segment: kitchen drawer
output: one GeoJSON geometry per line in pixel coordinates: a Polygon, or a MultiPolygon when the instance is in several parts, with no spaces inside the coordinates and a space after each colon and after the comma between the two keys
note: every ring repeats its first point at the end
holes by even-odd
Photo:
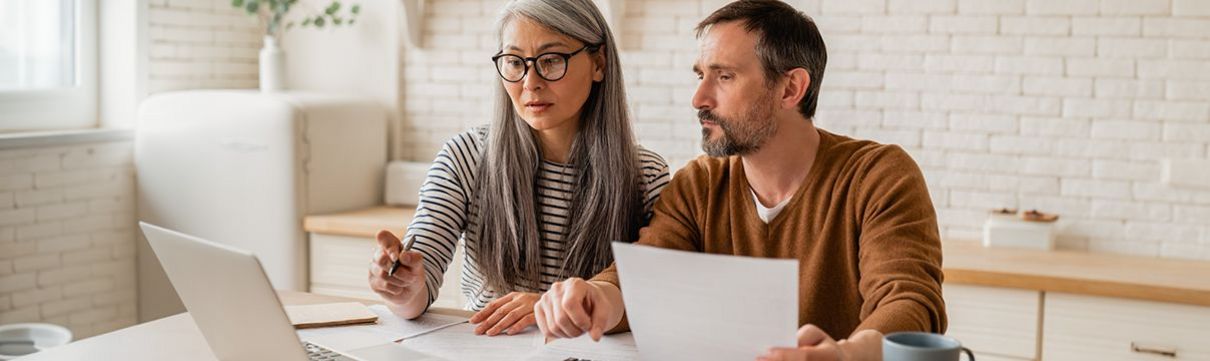
{"type": "Polygon", "coordinates": [[[996,357],[1004,357],[1011,360],[1032,360],[1037,359],[1039,331],[1039,318],[1041,310],[1041,295],[1040,291],[991,287],[945,284],[943,290],[949,323],[946,334],[957,339],[965,346],[973,350],[979,360],[992,359],[996,357]]]}
{"type": "Polygon", "coordinates": [[[1210,360],[1210,320],[1210,308],[1187,305],[1075,295],[1059,293],[1047,293],[1046,298],[1044,325],[1043,359],[1049,361],[1078,360],[1210,360]],[[1160,356],[1157,352],[1172,353],[1168,356],[1160,356]]]}
{"type": "MultiPolygon", "coordinates": [[[[310,233],[310,291],[319,294],[376,299],[380,298],[368,286],[368,268],[377,242],[370,238],[310,233]]],[[[462,309],[465,303],[459,287],[459,277],[462,267],[462,249],[459,248],[452,263],[444,276],[444,281],[433,307],[462,309]]]]}

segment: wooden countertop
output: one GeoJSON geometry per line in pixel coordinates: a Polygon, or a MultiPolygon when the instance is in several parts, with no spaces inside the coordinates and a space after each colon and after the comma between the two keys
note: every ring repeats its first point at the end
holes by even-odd
{"type": "Polygon", "coordinates": [[[975,242],[947,241],[943,247],[945,282],[952,283],[1030,289],[1052,292],[1060,292],[1210,306],[1210,262],[1069,251],[1045,251],[998,248],[986,248],[975,242]]]}
{"type": "MultiPolygon", "coordinates": [[[[1043,251],[1001,248],[984,248],[978,242],[946,241],[943,249],[946,283],[1015,288],[1188,304],[1210,307],[1210,262],[1065,251],[1043,251]]],[[[390,229],[398,235],[403,231],[415,213],[414,209],[394,207],[375,207],[357,211],[305,217],[304,228],[309,232],[371,238],[381,229],[390,229]]]]}
{"type": "Polygon", "coordinates": [[[359,237],[375,237],[379,230],[386,229],[391,230],[397,236],[401,236],[415,214],[415,208],[379,206],[360,210],[339,213],[307,216],[304,220],[304,230],[308,232],[359,237]]]}

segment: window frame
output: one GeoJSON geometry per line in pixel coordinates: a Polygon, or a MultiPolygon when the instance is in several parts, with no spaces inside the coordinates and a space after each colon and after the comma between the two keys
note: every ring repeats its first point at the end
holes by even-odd
{"type": "Polygon", "coordinates": [[[30,131],[94,128],[98,126],[98,51],[99,33],[97,0],[68,0],[74,2],[75,24],[74,30],[75,48],[74,55],[75,85],[52,89],[26,90],[0,90],[0,133],[30,131]]]}

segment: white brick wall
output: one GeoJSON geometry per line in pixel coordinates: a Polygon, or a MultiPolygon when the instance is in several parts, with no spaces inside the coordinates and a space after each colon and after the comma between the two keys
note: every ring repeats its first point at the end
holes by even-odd
{"type": "MultiPolygon", "coordinates": [[[[1061,247],[1164,257],[1210,259],[1210,191],[1173,188],[1159,182],[1163,158],[1208,159],[1210,138],[1210,2],[1199,0],[791,0],[818,20],[830,50],[817,124],[832,131],[903,145],[925,169],[946,239],[976,238],[986,209],[1001,207],[1037,208],[1063,214],[1061,247]]],[[[404,49],[403,73],[404,135],[399,144],[404,158],[429,162],[444,140],[463,129],[489,121],[495,76],[487,60],[497,47],[491,25],[499,2],[492,0],[432,0],[426,24],[426,49],[404,49]],[[444,39],[477,39],[477,44],[448,42],[444,39]]],[[[631,0],[622,21],[622,60],[640,141],[678,167],[699,154],[700,134],[689,102],[696,83],[689,69],[696,52],[691,26],[725,1],[711,0],[631,0]]]]}
{"type": "Polygon", "coordinates": [[[136,309],[134,177],[130,142],[115,142],[38,148],[0,150],[0,324],[23,322],[51,322],[69,327],[78,339],[136,324],[136,309]]]}
{"type": "Polygon", "coordinates": [[[258,86],[258,55],[261,44],[261,31],[255,19],[232,7],[229,1],[201,0],[150,0],[148,18],[149,53],[148,90],[152,93],[175,90],[207,88],[254,88],[258,86]]]}

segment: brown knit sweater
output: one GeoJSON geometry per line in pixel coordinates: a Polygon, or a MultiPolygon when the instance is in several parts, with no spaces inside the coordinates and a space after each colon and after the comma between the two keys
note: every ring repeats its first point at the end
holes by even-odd
{"type": "MultiPolygon", "coordinates": [[[[815,162],[801,189],[796,192],[781,213],[766,224],[759,219],[740,157],[699,157],[677,173],[657,204],[650,225],[642,230],[637,244],[709,253],[774,258],[791,258],[800,260],[798,324],[815,324],[834,337],[846,337],[857,330],[945,332],[946,316],[942,293],[942,255],[936,216],[924,178],[916,163],[900,147],[853,139],[820,130],[820,143],[815,162]]],[[[616,269],[612,265],[593,279],[618,284],[616,269]]],[[[626,319],[615,330],[627,329],[626,319]]]]}

